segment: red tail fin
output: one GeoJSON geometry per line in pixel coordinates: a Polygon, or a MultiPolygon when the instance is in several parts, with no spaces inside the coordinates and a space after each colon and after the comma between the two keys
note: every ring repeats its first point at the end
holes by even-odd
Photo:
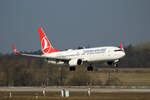
{"type": "Polygon", "coordinates": [[[38,29],[41,43],[42,50],[43,54],[45,54],[55,52],[59,52],[59,50],[54,49],[50,43],[43,30],[40,26],[38,29]]]}

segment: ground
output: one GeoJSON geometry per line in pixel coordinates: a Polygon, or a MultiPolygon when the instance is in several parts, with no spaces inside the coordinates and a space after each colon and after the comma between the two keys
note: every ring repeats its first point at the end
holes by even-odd
{"type": "Polygon", "coordinates": [[[70,92],[70,97],[61,97],[61,96],[60,92],[47,92],[45,97],[44,95],[43,97],[42,92],[12,92],[11,97],[9,97],[9,92],[0,92],[0,100],[149,100],[150,98],[150,92],[115,92],[113,93],[109,92],[111,93],[99,92],[92,92],[91,95],[92,96],[88,96],[87,92],[70,92]]]}

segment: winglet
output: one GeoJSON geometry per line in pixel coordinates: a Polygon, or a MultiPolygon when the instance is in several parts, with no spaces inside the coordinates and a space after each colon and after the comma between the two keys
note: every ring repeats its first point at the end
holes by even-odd
{"type": "Polygon", "coordinates": [[[13,43],[12,46],[12,47],[16,55],[20,54],[19,53],[16,49],[13,43]]]}
{"type": "Polygon", "coordinates": [[[123,45],[120,41],[120,47],[123,52],[124,50],[123,45]]]}

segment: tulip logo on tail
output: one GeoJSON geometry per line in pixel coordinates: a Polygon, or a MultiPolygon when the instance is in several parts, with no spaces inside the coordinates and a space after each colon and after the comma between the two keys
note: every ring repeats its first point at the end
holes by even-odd
{"type": "Polygon", "coordinates": [[[44,32],[42,28],[41,27],[38,29],[41,43],[41,47],[42,47],[43,54],[55,52],[59,52],[59,50],[54,49],[51,45],[44,32]]]}
{"type": "Polygon", "coordinates": [[[51,48],[51,45],[49,43],[47,38],[46,37],[42,37],[44,38],[41,40],[42,49],[44,53],[49,53],[51,48]]]}

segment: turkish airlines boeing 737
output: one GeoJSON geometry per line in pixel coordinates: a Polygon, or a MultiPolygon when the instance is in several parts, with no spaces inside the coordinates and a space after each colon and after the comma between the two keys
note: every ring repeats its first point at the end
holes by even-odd
{"type": "Polygon", "coordinates": [[[120,48],[112,46],[99,47],[93,48],[89,48],[73,50],[70,49],[65,51],[62,51],[54,49],[46,36],[42,28],[40,27],[38,30],[40,38],[42,50],[42,53],[44,54],[40,55],[24,54],[17,51],[14,45],[12,43],[12,47],[16,55],[20,55],[24,56],[35,57],[46,59],[48,62],[49,63],[56,64],[69,65],[70,71],[74,71],[76,67],[74,66],[78,66],[84,64],[88,64],[89,66],[87,68],[88,71],[92,71],[93,69],[92,63],[97,62],[106,62],[110,65],[116,66],[117,68],[119,60],[125,56],[124,48],[123,47],[121,42],[120,44],[120,48]]]}

